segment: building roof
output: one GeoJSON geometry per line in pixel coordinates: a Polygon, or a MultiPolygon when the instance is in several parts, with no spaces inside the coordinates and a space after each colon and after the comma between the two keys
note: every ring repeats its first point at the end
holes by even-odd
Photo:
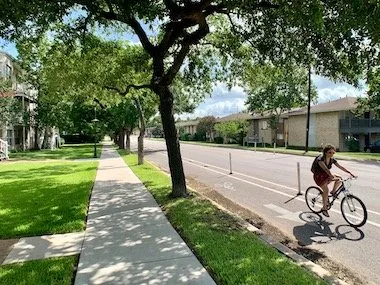
{"type": "MultiPolygon", "coordinates": [[[[345,97],[339,99],[315,105],[310,107],[310,113],[318,113],[335,112],[349,110],[353,110],[356,108],[357,98],[355,97],[345,97]]],[[[302,107],[304,108],[299,108],[288,112],[288,116],[297,115],[302,115],[307,113],[307,107],[302,107]]]]}
{"type": "Polygon", "coordinates": [[[251,114],[243,112],[239,112],[241,113],[237,113],[229,115],[224,117],[218,118],[217,117],[216,122],[237,121],[235,120],[246,120],[253,119],[253,116],[251,114]]]}
{"type": "Polygon", "coordinates": [[[190,120],[186,121],[180,121],[175,123],[176,126],[179,127],[191,126],[195,126],[198,125],[199,121],[200,120],[190,120]]]}

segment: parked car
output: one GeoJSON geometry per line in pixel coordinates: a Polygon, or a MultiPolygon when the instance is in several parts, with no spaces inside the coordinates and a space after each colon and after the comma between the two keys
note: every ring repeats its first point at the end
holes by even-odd
{"type": "Polygon", "coordinates": [[[380,152],[380,140],[378,140],[373,143],[369,145],[364,147],[364,151],[367,152],[369,150],[371,152],[380,152]]]}

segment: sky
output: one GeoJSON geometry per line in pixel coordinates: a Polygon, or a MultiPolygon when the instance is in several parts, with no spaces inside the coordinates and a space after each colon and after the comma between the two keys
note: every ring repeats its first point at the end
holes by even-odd
{"type": "MultiPolygon", "coordinates": [[[[245,102],[247,98],[247,95],[241,87],[234,87],[230,90],[222,83],[217,83],[214,87],[211,97],[207,98],[204,102],[200,104],[193,114],[183,114],[179,117],[182,119],[193,119],[197,117],[203,117],[208,115],[212,115],[216,117],[223,117],[231,114],[240,112],[246,110],[245,102]]],[[[334,100],[348,96],[349,97],[355,97],[364,96],[366,90],[356,88],[346,83],[335,83],[327,78],[312,74],[311,79],[314,85],[316,86],[318,95],[317,103],[322,103],[334,100]]]]}
{"type": "MultiPolygon", "coordinates": [[[[216,83],[213,90],[211,97],[206,98],[204,102],[199,105],[193,113],[189,114],[182,114],[178,117],[182,119],[193,119],[199,117],[209,116],[212,115],[216,117],[223,117],[231,114],[240,112],[246,109],[245,103],[247,96],[242,87],[234,87],[230,90],[222,83],[216,83]]],[[[322,103],[334,100],[348,96],[356,96],[354,97],[364,96],[366,90],[362,89],[358,89],[346,83],[334,83],[327,78],[316,75],[312,75],[311,79],[314,85],[316,86],[318,95],[318,103],[322,103]]],[[[8,53],[17,58],[17,50],[13,44],[5,42],[0,38],[0,50],[8,53]]],[[[130,41],[138,41],[137,38],[129,38],[130,41]]]]}

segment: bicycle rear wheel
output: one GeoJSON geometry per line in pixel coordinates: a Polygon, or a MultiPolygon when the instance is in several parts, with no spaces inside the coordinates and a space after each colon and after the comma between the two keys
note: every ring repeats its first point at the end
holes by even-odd
{"type": "Polygon", "coordinates": [[[323,191],[319,188],[314,186],[308,187],[305,193],[305,197],[306,203],[308,207],[311,211],[315,213],[319,213],[322,211],[323,203],[322,195],[323,191]]]}
{"type": "Polygon", "coordinates": [[[349,224],[354,227],[360,227],[364,225],[366,223],[368,214],[365,206],[363,202],[357,197],[353,195],[348,195],[342,199],[341,204],[341,210],[343,217],[346,221],[349,224]]]}

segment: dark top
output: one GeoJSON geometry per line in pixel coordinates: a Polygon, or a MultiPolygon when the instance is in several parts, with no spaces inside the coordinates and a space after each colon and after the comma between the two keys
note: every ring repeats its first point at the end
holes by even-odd
{"type": "MultiPolygon", "coordinates": [[[[315,172],[321,173],[320,172],[326,173],[325,172],[321,167],[319,164],[319,161],[324,161],[323,159],[323,155],[320,155],[320,156],[316,158],[317,162],[317,164],[315,166],[315,172]]],[[[331,158],[328,164],[326,164],[327,168],[330,169],[332,168],[332,164],[336,164],[337,162],[338,161],[334,158],[331,158]]]]}

